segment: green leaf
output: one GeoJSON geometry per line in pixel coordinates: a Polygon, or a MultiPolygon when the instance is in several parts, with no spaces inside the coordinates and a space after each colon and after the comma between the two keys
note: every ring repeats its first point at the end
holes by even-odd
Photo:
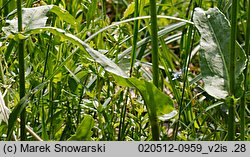
{"type": "Polygon", "coordinates": [[[89,7],[88,6],[88,11],[86,16],[87,26],[89,26],[92,19],[93,21],[94,18],[95,13],[96,15],[97,5],[98,7],[97,0],[92,0],[89,7]]]}
{"type": "MultiPolygon", "coordinates": [[[[46,6],[42,6],[31,8],[22,8],[22,17],[23,25],[22,23],[23,31],[24,32],[26,32],[30,30],[42,27],[45,27],[47,20],[48,19],[47,14],[49,11],[54,13],[59,17],[62,19],[75,27],[78,25],[75,18],[71,15],[65,10],[60,8],[60,7],[53,5],[44,5],[46,6]]],[[[18,31],[17,23],[18,21],[17,17],[15,17],[11,20],[6,20],[6,24],[8,24],[8,26],[2,28],[3,32],[8,36],[10,36],[12,34],[16,34],[18,31]]]]}
{"type": "Polygon", "coordinates": [[[90,46],[77,37],[71,34],[67,33],[63,30],[58,28],[50,27],[42,27],[44,28],[39,28],[31,30],[28,32],[26,32],[27,35],[34,34],[38,34],[47,31],[54,34],[55,35],[57,35],[66,40],[68,40],[72,43],[78,46],[79,46],[80,49],[86,52],[98,63],[107,71],[117,75],[119,76],[126,77],[124,78],[128,77],[126,73],[117,65],[111,60],[104,55],[90,47],[90,46]]]}
{"type": "Polygon", "coordinates": [[[67,11],[55,5],[54,4],[50,11],[51,12],[55,13],[55,14],[63,20],[75,27],[77,28],[76,25],[77,27],[78,23],[76,19],[67,11]]]}
{"type": "Polygon", "coordinates": [[[76,81],[74,81],[76,80],[71,77],[69,77],[68,80],[69,87],[71,91],[71,92],[75,93],[76,89],[77,89],[77,85],[78,85],[76,81]]]}
{"type": "Polygon", "coordinates": [[[123,18],[126,18],[130,15],[134,13],[135,7],[135,3],[133,2],[130,4],[129,4],[127,8],[124,12],[123,18]]]}
{"type": "Polygon", "coordinates": [[[157,88],[156,88],[154,84],[145,80],[140,80],[136,78],[124,78],[120,76],[114,75],[113,76],[118,84],[124,86],[129,87],[133,87],[137,89],[139,91],[143,98],[147,107],[149,113],[156,113],[158,118],[159,119],[164,121],[165,120],[173,118],[177,113],[177,112],[174,108],[174,103],[172,99],[167,95],[162,92],[157,88]]]}
{"type": "MultiPolygon", "coordinates": [[[[22,8],[22,17],[23,25],[22,25],[24,33],[26,31],[40,27],[44,27],[48,18],[46,15],[49,10],[54,6],[50,5],[45,5],[47,6],[43,6],[32,8],[22,8]]],[[[18,21],[17,17],[15,17],[11,20],[6,20],[6,23],[10,25],[7,26],[2,28],[3,32],[8,36],[12,34],[16,34],[18,31],[18,24],[17,26],[18,21]]]]}
{"type": "Polygon", "coordinates": [[[12,111],[9,116],[8,123],[8,129],[7,136],[7,140],[10,140],[11,139],[14,128],[16,122],[18,117],[25,107],[26,107],[30,100],[29,99],[31,96],[38,92],[42,90],[43,88],[48,82],[45,82],[37,86],[33,89],[21,99],[12,111]]]}
{"type": "MultiPolygon", "coordinates": [[[[229,90],[229,85],[230,81],[229,76],[230,71],[229,70],[229,55],[230,33],[230,26],[229,22],[226,18],[225,15],[216,8],[212,8],[207,11],[202,10],[201,8],[196,8],[194,14],[194,23],[201,35],[200,43],[201,47],[200,52],[200,63],[202,78],[205,84],[204,88],[207,93],[214,97],[218,99],[224,99],[228,96],[229,90]]],[[[235,68],[236,80],[236,97],[240,97],[243,91],[243,75],[242,73],[246,65],[246,56],[241,46],[237,42],[236,49],[236,63],[235,68]]]]}
{"type": "MultiPolygon", "coordinates": [[[[134,13],[135,8],[135,4],[133,1],[132,3],[128,5],[127,9],[125,10],[123,15],[123,19],[127,18],[128,16],[134,13]]],[[[149,5],[149,0],[139,0],[140,8],[140,14],[141,14],[143,10],[145,5],[149,5]]]]}
{"type": "Polygon", "coordinates": [[[79,141],[86,140],[84,141],[91,140],[91,137],[93,133],[92,130],[94,126],[94,121],[93,117],[89,115],[85,115],[85,116],[81,123],[78,127],[75,134],[71,136],[68,140],[71,141],[79,141]]]}

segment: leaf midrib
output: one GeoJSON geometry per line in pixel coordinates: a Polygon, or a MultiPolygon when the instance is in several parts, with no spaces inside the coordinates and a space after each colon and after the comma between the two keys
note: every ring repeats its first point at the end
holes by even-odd
{"type": "Polygon", "coordinates": [[[211,30],[212,34],[213,32],[212,37],[214,36],[217,47],[218,45],[219,52],[222,58],[224,67],[225,67],[227,80],[227,87],[229,87],[229,85],[230,79],[229,81],[230,77],[229,79],[229,74],[226,62],[223,54],[222,51],[221,45],[220,45],[215,32],[213,28],[211,23],[210,22],[209,18],[207,18],[207,14],[206,13],[206,18],[208,22],[209,26],[210,29],[211,27],[211,30]]]}

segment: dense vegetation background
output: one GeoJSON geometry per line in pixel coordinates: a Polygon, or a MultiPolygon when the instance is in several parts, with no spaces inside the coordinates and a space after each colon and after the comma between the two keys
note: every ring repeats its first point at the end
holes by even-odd
{"type": "Polygon", "coordinates": [[[124,140],[128,141],[155,140],[250,140],[250,121],[248,81],[248,61],[250,28],[249,11],[249,1],[245,0],[129,0],[22,0],[0,0],[0,7],[0,99],[0,140],[124,140]],[[204,12],[210,8],[219,8],[211,11],[204,12]],[[215,30],[210,35],[208,30],[215,30]],[[221,39],[214,43],[216,38],[221,39]]]}

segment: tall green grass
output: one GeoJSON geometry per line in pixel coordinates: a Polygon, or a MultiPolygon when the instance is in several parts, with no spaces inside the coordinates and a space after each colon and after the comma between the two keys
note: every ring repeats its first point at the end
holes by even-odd
{"type": "MultiPolygon", "coordinates": [[[[234,93],[233,81],[230,90],[231,103],[229,109],[224,101],[212,97],[205,91],[200,68],[199,43],[200,35],[196,30],[192,22],[192,14],[197,6],[206,10],[212,7],[218,7],[231,22],[231,59],[232,65],[234,65],[234,45],[236,41],[244,48],[247,55],[249,55],[249,21],[249,9],[244,9],[244,2],[240,1],[237,8],[235,1],[189,1],[179,0],[175,1],[157,0],[144,1],[140,0],[107,1],[103,0],[89,1],[75,1],[71,4],[67,1],[44,0],[43,2],[36,2],[32,0],[20,1],[9,1],[5,0],[0,3],[1,24],[0,43],[0,89],[3,94],[5,103],[11,112],[9,123],[2,122],[0,128],[0,140],[9,140],[13,139],[22,140],[70,140],[74,139],[95,140],[125,140],[129,141],[154,140],[249,140],[249,113],[248,68],[245,69],[245,91],[240,101],[233,99],[234,93]],[[22,29],[21,8],[30,8],[36,6],[53,4],[67,11],[56,10],[47,12],[46,29],[26,32],[22,29]],[[179,114],[170,118],[161,119],[157,108],[160,104],[150,104],[156,96],[152,94],[156,91],[155,87],[165,94],[165,98],[171,98],[165,107],[172,103],[179,114]],[[15,15],[18,19],[18,32],[13,35],[21,34],[28,35],[22,38],[12,37],[6,38],[6,34],[1,30],[8,25],[7,20],[11,20],[15,15]],[[84,127],[88,134],[81,135],[81,127],[89,123],[90,128],[84,127]],[[17,14],[8,17],[7,15],[17,8],[17,14]],[[102,54],[99,58],[93,55],[94,50],[102,54]],[[119,77],[114,74],[130,76],[127,78],[119,77]],[[17,123],[20,116],[21,124],[17,123]],[[117,68],[110,68],[111,64],[117,68]],[[151,93],[146,97],[144,93],[151,93]],[[61,32],[55,28],[66,31],[61,32]],[[239,118],[239,122],[234,120],[239,118]],[[84,41],[85,46],[81,45],[84,41]],[[119,67],[122,71],[117,70],[119,67]]],[[[230,71],[230,80],[235,80],[234,75],[234,66],[230,71]]]]}

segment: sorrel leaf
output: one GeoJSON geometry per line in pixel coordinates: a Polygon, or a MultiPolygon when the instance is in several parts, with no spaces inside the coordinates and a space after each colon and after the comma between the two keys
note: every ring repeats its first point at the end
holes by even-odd
{"type": "Polygon", "coordinates": [[[118,84],[122,86],[131,87],[133,87],[137,89],[140,93],[144,100],[147,107],[149,113],[153,113],[155,112],[157,116],[157,118],[163,121],[173,118],[177,113],[177,112],[174,108],[174,103],[172,99],[167,95],[162,92],[157,88],[154,85],[154,84],[145,80],[140,80],[136,78],[124,78],[120,76],[113,75],[113,76],[118,84]]]}
{"type": "MultiPolygon", "coordinates": [[[[200,43],[201,47],[200,52],[200,63],[202,78],[205,84],[204,88],[207,93],[214,97],[218,99],[224,99],[228,96],[230,79],[229,78],[229,55],[230,33],[230,26],[229,22],[226,18],[225,15],[216,8],[212,8],[207,11],[205,11],[200,8],[196,8],[194,14],[194,23],[201,35],[200,43]]],[[[243,80],[243,75],[242,73],[246,65],[246,56],[241,46],[237,42],[236,51],[236,69],[235,73],[236,83],[236,97],[238,97],[242,94],[243,88],[242,84],[243,80]]]]}
{"type": "MultiPolygon", "coordinates": [[[[34,8],[23,8],[22,11],[22,17],[23,25],[22,23],[23,30],[24,32],[30,30],[30,29],[34,29],[40,27],[44,27],[48,18],[46,15],[49,10],[54,6],[51,5],[45,5],[47,6],[42,6],[34,8]]],[[[2,28],[3,32],[8,36],[12,34],[16,34],[18,31],[17,23],[18,21],[17,17],[15,17],[11,20],[6,20],[6,23],[10,25],[7,26],[2,28]]]]}
{"type": "MultiPolygon", "coordinates": [[[[31,8],[22,8],[22,17],[23,25],[22,23],[23,31],[24,32],[26,32],[30,30],[46,26],[47,18],[48,20],[47,14],[48,12],[52,12],[54,13],[63,20],[67,22],[73,26],[77,26],[77,23],[74,17],[71,15],[65,10],[64,10],[57,6],[53,5],[44,5],[46,6],[42,6],[31,8]]],[[[2,28],[3,32],[7,35],[7,37],[11,35],[11,34],[15,34],[18,33],[17,23],[18,21],[17,17],[14,17],[14,18],[10,20],[6,20],[6,24],[8,24],[8,26],[2,28]]]]}

